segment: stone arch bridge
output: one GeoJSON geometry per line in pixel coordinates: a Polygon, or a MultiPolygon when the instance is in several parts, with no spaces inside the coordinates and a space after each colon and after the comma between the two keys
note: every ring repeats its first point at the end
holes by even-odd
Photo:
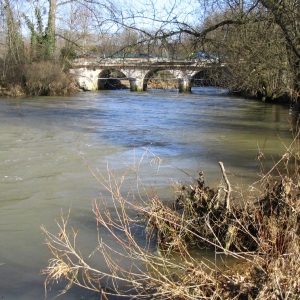
{"type": "Polygon", "coordinates": [[[109,58],[87,57],[78,58],[73,61],[70,71],[75,77],[80,87],[84,90],[95,90],[104,89],[104,83],[108,80],[129,80],[130,91],[146,91],[149,79],[153,78],[154,74],[160,71],[166,71],[176,79],[179,92],[191,92],[192,81],[199,73],[204,72],[213,68],[222,68],[223,66],[216,60],[201,59],[185,60],[172,60],[160,58],[109,58]]]}

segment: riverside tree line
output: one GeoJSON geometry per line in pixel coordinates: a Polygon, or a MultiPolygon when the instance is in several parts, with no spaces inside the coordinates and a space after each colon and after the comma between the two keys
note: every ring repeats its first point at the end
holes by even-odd
{"type": "Polygon", "coordinates": [[[76,56],[90,53],[105,54],[136,54],[141,53],[151,55],[186,58],[199,51],[218,57],[220,61],[226,63],[228,72],[214,78],[216,84],[247,96],[268,100],[282,99],[297,102],[300,90],[300,3],[295,0],[274,1],[270,0],[223,0],[169,1],[159,4],[154,0],[136,1],[100,0],[74,0],[70,1],[56,0],[1,0],[1,31],[0,58],[1,70],[0,85],[2,93],[10,95],[26,94],[41,95],[67,94],[77,90],[74,81],[66,75],[71,60],[76,56]]]}

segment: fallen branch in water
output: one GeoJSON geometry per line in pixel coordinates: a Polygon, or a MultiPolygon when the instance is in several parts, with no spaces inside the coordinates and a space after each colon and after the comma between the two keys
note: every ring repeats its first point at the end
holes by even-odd
{"type": "Polygon", "coordinates": [[[223,178],[226,184],[225,195],[226,193],[225,198],[224,205],[227,211],[227,212],[231,212],[231,210],[230,199],[232,190],[231,185],[227,177],[226,172],[224,167],[223,162],[219,162],[220,167],[222,172],[223,178]]]}

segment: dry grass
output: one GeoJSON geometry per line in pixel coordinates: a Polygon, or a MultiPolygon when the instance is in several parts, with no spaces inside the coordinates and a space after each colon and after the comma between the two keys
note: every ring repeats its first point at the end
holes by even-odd
{"type": "MultiPolygon", "coordinates": [[[[300,221],[299,131],[296,130],[292,144],[286,147],[286,151],[272,169],[262,175],[261,179],[249,188],[256,193],[250,192],[233,201],[232,194],[233,189],[227,177],[224,165],[220,163],[222,178],[220,186],[214,191],[205,185],[203,172],[193,185],[178,186],[176,200],[173,205],[167,206],[155,193],[142,197],[122,192],[122,185],[128,173],[117,178],[108,169],[106,177],[93,173],[102,187],[110,193],[114,208],[114,214],[108,207],[108,203],[103,199],[94,202],[93,210],[98,224],[98,245],[92,255],[101,255],[106,264],[105,268],[93,267],[87,263],[88,259],[81,256],[76,244],[77,232],[68,227],[69,214],[57,222],[59,234],[53,234],[43,227],[53,257],[44,271],[47,277],[45,286],[61,280],[67,280],[65,291],[74,284],[100,293],[102,299],[109,299],[111,295],[127,296],[137,299],[263,299],[299,299],[300,289],[300,221]],[[197,260],[189,253],[196,247],[209,248],[217,254],[223,253],[236,259],[237,264],[226,267],[197,260]],[[143,226],[146,230],[146,243],[142,245],[135,238],[135,226],[143,226]],[[101,237],[104,229],[110,236],[118,245],[117,249],[111,246],[101,237]],[[149,245],[154,241],[160,253],[154,252],[149,245]],[[122,261],[131,262],[130,267],[122,265],[122,261]],[[139,218],[133,218],[131,211],[135,211],[139,218]],[[177,259],[173,260],[176,253],[177,259]]],[[[138,165],[129,169],[136,174],[138,182],[138,165]]]]}

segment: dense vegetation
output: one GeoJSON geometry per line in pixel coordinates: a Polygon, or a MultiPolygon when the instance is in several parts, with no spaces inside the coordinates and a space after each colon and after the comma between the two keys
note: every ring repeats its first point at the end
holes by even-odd
{"type": "Polygon", "coordinates": [[[121,54],[128,57],[135,55],[147,55],[174,58],[188,58],[193,53],[203,52],[212,57],[218,58],[220,63],[226,63],[227,72],[213,76],[214,83],[235,92],[251,97],[256,97],[263,100],[280,100],[297,102],[299,93],[300,65],[300,33],[299,24],[300,10],[298,0],[273,1],[243,0],[210,1],[202,0],[180,3],[176,1],[170,1],[162,6],[156,5],[155,1],[145,1],[136,6],[129,1],[118,2],[117,0],[75,1],[48,0],[44,2],[37,0],[29,2],[24,6],[19,6],[18,0],[1,0],[0,4],[3,12],[2,25],[2,39],[0,55],[1,74],[0,79],[0,86],[3,94],[14,95],[22,94],[47,95],[65,94],[76,90],[74,83],[67,75],[62,75],[63,71],[67,73],[68,67],[75,56],[90,53],[105,55],[121,54]],[[41,82],[33,86],[28,74],[33,73],[37,65],[45,62],[59,66],[48,69],[41,82]],[[62,83],[52,79],[64,77],[62,83]],[[34,70],[29,72],[30,67],[34,70]]]}

